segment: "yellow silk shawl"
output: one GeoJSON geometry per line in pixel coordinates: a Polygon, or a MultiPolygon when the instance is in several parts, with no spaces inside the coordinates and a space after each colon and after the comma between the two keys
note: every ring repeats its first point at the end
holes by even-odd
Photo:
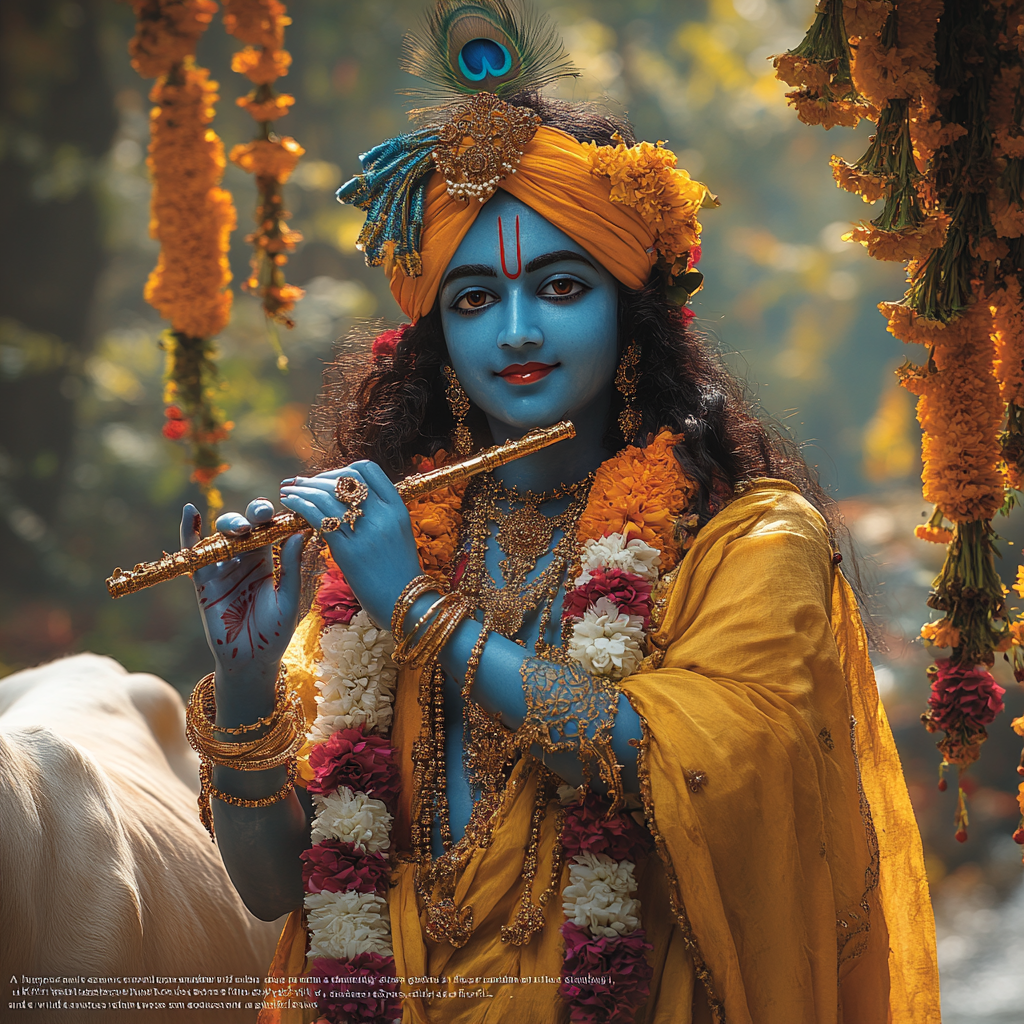
{"type": "MultiPolygon", "coordinates": [[[[934,1024],[940,1019],[934,928],[919,836],[890,730],[875,685],[862,626],[851,589],[832,561],[827,529],[819,514],[785,481],[763,480],[751,485],[702,529],[661,599],[659,625],[651,632],[652,656],[621,686],[644,723],[641,765],[645,811],[659,852],[636,865],[643,926],[653,947],[651,997],[636,1019],[647,1024],[934,1024]]],[[[522,889],[521,873],[537,776],[532,758],[518,764],[488,848],[475,851],[457,886],[456,903],[473,908],[476,931],[462,950],[426,939],[407,858],[412,775],[410,753],[419,725],[415,678],[400,673],[393,734],[405,787],[392,838],[396,869],[389,898],[397,974],[405,978],[446,976],[447,997],[422,998],[423,984],[405,983],[402,1024],[564,1024],[569,1013],[556,992],[563,956],[561,899],[547,903],[545,929],[523,948],[501,943],[500,928],[514,917],[522,889]],[[459,996],[483,985],[484,997],[459,996]],[[538,979],[483,984],[480,979],[538,979]]],[[[319,628],[315,615],[302,624],[289,652],[291,674],[312,715],[312,664],[319,628]]],[[[286,925],[271,974],[296,976],[304,970],[305,936],[298,911],[286,925]]],[[[542,832],[535,896],[547,885],[554,842],[554,813],[548,812],[542,832]]],[[[307,1011],[263,1011],[260,1024],[296,1024],[317,1019],[307,1011]]]]}

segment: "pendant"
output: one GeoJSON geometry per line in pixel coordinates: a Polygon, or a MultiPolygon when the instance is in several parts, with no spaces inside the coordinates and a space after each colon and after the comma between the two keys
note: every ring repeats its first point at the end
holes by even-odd
{"type": "Polygon", "coordinates": [[[533,507],[528,505],[500,517],[497,539],[502,551],[511,559],[524,559],[535,565],[538,558],[547,552],[553,535],[554,523],[533,507]]]}

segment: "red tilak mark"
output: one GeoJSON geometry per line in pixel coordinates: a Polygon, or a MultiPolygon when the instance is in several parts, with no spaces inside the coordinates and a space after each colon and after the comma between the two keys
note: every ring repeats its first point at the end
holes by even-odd
{"type": "Polygon", "coordinates": [[[501,264],[504,275],[509,279],[513,280],[519,277],[522,271],[519,216],[517,214],[515,222],[517,260],[517,270],[515,274],[509,273],[506,265],[502,222],[500,216],[498,220],[499,244],[501,258],[501,264]]]}

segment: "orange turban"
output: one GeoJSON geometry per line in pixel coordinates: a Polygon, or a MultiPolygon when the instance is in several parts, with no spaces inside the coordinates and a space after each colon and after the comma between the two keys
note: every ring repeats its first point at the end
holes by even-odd
{"type": "MultiPolygon", "coordinates": [[[[615,178],[595,168],[594,153],[627,149],[585,145],[560,130],[541,125],[525,148],[517,172],[502,180],[499,187],[526,204],[582,246],[625,286],[636,289],[645,285],[657,256],[655,231],[638,209],[615,198],[615,178]]],[[[444,178],[435,170],[427,187],[421,238],[422,274],[410,278],[396,262],[391,266],[391,290],[400,307],[411,320],[416,320],[432,309],[444,273],[458,247],[485,204],[450,196],[444,178]]]]}

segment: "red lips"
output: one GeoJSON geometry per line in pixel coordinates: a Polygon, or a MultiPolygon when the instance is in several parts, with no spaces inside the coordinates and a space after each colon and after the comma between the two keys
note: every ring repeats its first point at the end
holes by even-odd
{"type": "Polygon", "coordinates": [[[517,385],[524,385],[533,383],[543,378],[560,364],[545,364],[537,362],[530,362],[525,364],[511,364],[497,374],[510,383],[517,385]]]}

